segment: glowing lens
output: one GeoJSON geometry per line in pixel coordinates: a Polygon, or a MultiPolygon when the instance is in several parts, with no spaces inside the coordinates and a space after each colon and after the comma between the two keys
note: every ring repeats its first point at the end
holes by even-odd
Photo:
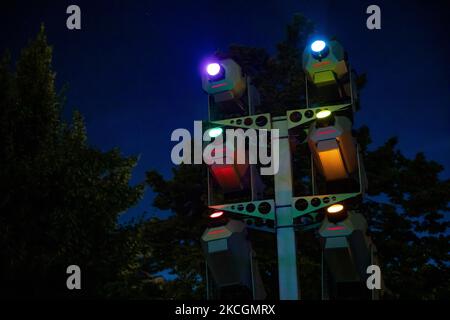
{"type": "Polygon", "coordinates": [[[319,112],[318,112],[316,116],[318,119],[322,119],[327,117],[331,115],[331,111],[327,110],[323,110],[319,112]]]}
{"type": "Polygon", "coordinates": [[[222,134],[223,130],[223,129],[219,127],[217,128],[213,128],[208,131],[208,133],[209,137],[214,138],[215,138],[222,134]]]}
{"type": "Polygon", "coordinates": [[[211,76],[215,76],[218,75],[221,69],[221,66],[217,63],[212,63],[208,64],[206,69],[207,73],[211,76]]]}
{"type": "Polygon", "coordinates": [[[212,218],[216,218],[220,217],[225,213],[222,211],[218,211],[213,213],[208,217],[212,218]]]}
{"type": "Polygon", "coordinates": [[[327,208],[327,212],[330,213],[337,213],[343,210],[344,208],[345,207],[341,204],[335,204],[331,205],[331,206],[327,208]]]}
{"type": "Polygon", "coordinates": [[[325,49],[326,45],[326,43],[322,40],[315,40],[311,45],[311,50],[314,52],[320,52],[325,49]]]}

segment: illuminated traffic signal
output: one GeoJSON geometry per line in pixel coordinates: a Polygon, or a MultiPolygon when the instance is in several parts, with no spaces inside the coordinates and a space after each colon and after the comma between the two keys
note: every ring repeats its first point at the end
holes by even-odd
{"type": "Polygon", "coordinates": [[[337,84],[338,80],[347,75],[349,71],[348,68],[344,50],[341,44],[334,40],[328,41],[320,39],[315,41],[309,46],[306,47],[303,54],[303,67],[312,83],[318,87],[322,87],[337,84]]]}
{"type": "Polygon", "coordinates": [[[232,59],[226,59],[222,60],[208,62],[202,75],[202,85],[205,92],[213,97],[216,103],[231,101],[240,99],[246,91],[247,87],[246,77],[244,76],[240,66],[232,59]]]}
{"type": "MultiPolygon", "coordinates": [[[[216,140],[209,144],[212,149],[214,146],[214,151],[205,155],[205,161],[208,165],[209,171],[216,184],[218,185],[223,193],[227,193],[241,191],[249,187],[249,165],[248,161],[242,164],[237,164],[237,151],[234,150],[234,146],[229,144],[221,144],[221,140],[216,140]]],[[[215,138],[222,134],[222,128],[212,128],[207,131],[208,135],[215,138]]]]}
{"type": "Polygon", "coordinates": [[[306,73],[309,82],[313,84],[314,89],[309,92],[316,96],[316,101],[322,101],[327,102],[350,99],[353,105],[353,109],[356,110],[356,104],[358,104],[358,92],[355,80],[357,74],[351,69],[347,59],[347,55],[342,46],[337,40],[331,40],[320,39],[312,42],[303,52],[303,67],[306,73]]]}
{"type": "Polygon", "coordinates": [[[249,115],[254,114],[256,106],[260,104],[260,99],[259,94],[255,87],[251,84],[251,79],[243,71],[240,65],[232,59],[224,59],[212,58],[202,66],[202,88],[208,95],[209,120],[220,120],[249,115]]]}
{"type": "Polygon", "coordinates": [[[326,181],[335,181],[349,178],[357,169],[357,154],[356,143],[352,135],[352,123],[347,117],[341,116],[334,116],[330,113],[322,111],[322,118],[317,114],[317,120],[309,127],[308,142],[314,161],[320,173],[325,177],[326,181]]]}

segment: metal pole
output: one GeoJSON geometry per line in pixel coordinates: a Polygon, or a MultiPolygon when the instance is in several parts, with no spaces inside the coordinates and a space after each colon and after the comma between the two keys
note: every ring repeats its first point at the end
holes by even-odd
{"type": "Polygon", "coordinates": [[[206,290],[207,300],[210,300],[209,283],[209,281],[208,272],[209,272],[208,267],[207,261],[205,260],[206,281],[206,290]]]}
{"type": "Polygon", "coordinates": [[[324,263],[323,250],[321,250],[321,299],[324,300],[325,300],[324,282],[324,263]]]}
{"type": "Polygon", "coordinates": [[[250,268],[252,283],[252,292],[253,300],[256,300],[256,295],[255,282],[253,270],[253,252],[254,251],[250,250],[250,268]]]}
{"type": "Polygon", "coordinates": [[[291,202],[292,200],[292,179],[291,156],[288,133],[288,125],[286,117],[273,117],[272,129],[279,129],[279,155],[274,155],[279,157],[279,171],[274,175],[275,189],[275,205],[278,261],[279,293],[280,300],[299,300],[299,290],[297,272],[296,249],[296,243],[291,202]]]}

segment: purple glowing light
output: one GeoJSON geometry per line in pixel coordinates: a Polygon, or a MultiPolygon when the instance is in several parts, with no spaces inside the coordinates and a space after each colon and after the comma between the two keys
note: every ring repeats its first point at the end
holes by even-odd
{"type": "Polygon", "coordinates": [[[221,66],[217,63],[212,63],[208,64],[206,69],[207,73],[211,76],[215,76],[218,75],[221,69],[221,66]]]}

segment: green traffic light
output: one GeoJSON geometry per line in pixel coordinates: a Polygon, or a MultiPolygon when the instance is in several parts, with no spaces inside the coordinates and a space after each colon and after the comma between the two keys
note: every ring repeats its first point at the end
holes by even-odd
{"type": "Polygon", "coordinates": [[[221,135],[223,131],[223,129],[219,127],[215,128],[213,128],[209,130],[208,129],[208,133],[209,137],[214,138],[215,138],[221,135]]]}

